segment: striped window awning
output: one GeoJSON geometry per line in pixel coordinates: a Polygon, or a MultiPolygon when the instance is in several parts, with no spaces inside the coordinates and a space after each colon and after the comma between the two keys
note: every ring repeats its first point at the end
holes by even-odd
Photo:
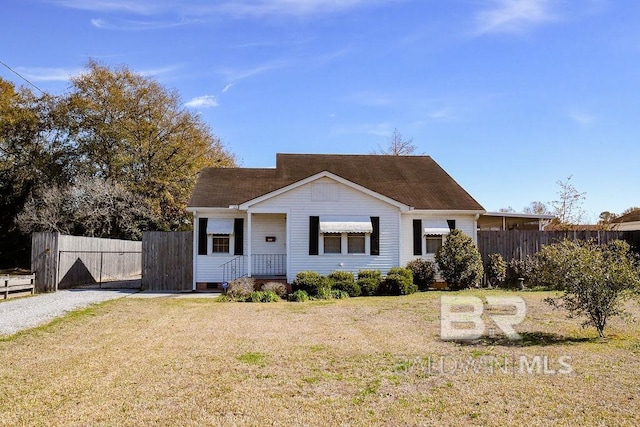
{"type": "Polygon", "coordinates": [[[370,217],[360,216],[321,216],[319,227],[321,233],[373,233],[373,227],[370,217]]]}
{"type": "Polygon", "coordinates": [[[234,218],[209,218],[207,222],[207,234],[216,234],[229,235],[234,233],[234,218]]]}
{"type": "Polygon", "coordinates": [[[432,228],[424,228],[424,235],[427,236],[438,236],[447,235],[450,233],[450,229],[447,227],[434,227],[432,228]]]}

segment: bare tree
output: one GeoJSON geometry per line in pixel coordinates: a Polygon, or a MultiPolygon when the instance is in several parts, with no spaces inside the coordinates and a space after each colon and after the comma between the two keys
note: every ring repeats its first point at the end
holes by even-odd
{"type": "Polygon", "coordinates": [[[551,214],[551,212],[545,203],[538,201],[534,201],[529,204],[529,206],[524,207],[523,212],[529,214],[546,215],[551,214]]]}
{"type": "Polygon", "coordinates": [[[64,186],[54,185],[38,191],[28,199],[23,210],[16,218],[16,223],[23,232],[44,231],[54,231],[66,234],[133,239],[140,240],[141,230],[150,228],[149,224],[158,221],[146,200],[126,189],[121,184],[109,182],[97,177],[91,178],[84,177],[77,180],[75,184],[64,186]]]}
{"type": "Polygon", "coordinates": [[[552,202],[552,203],[559,227],[569,228],[573,225],[581,222],[584,216],[584,211],[582,208],[582,204],[585,198],[586,193],[578,191],[571,182],[572,175],[570,176],[564,181],[557,181],[559,188],[558,192],[557,192],[559,199],[552,202]]]}
{"type": "Polygon", "coordinates": [[[503,213],[515,213],[515,210],[510,206],[509,206],[505,208],[504,207],[499,209],[498,208],[498,212],[503,213]]]}
{"type": "Polygon", "coordinates": [[[395,127],[393,132],[389,138],[388,145],[385,150],[379,147],[379,151],[374,151],[374,154],[386,155],[399,156],[404,156],[413,155],[418,147],[413,143],[413,138],[407,139],[403,139],[402,133],[395,127]]]}

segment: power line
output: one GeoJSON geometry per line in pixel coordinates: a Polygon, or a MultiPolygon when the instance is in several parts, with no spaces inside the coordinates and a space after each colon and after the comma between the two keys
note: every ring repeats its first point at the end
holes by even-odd
{"type": "Polygon", "coordinates": [[[13,73],[15,74],[26,82],[33,87],[39,91],[44,95],[46,95],[46,93],[41,89],[33,83],[19,73],[13,69],[8,65],[2,61],[0,61],[0,63],[13,73]]]}

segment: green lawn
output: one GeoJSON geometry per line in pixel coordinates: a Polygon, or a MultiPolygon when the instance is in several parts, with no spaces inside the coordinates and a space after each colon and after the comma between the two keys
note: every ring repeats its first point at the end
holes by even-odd
{"type": "MultiPolygon", "coordinates": [[[[119,299],[79,312],[51,324],[0,341],[0,394],[2,398],[0,425],[448,425],[640,425],[640,332],[636,323],[612,319],[605,341],[598,339],[595,330],[579,328],[580,321],[553,310],[542,301],[548,293],[505,293],[526,299],[527,319],[515,328],[525,339],[516,345],[498,335],[467,344],[440,341],[439,296],[452,293],[431,292],[402,297],[367,297],[328,302],[290,303],[219,303],[211,299],[119,299]],[[547,361],[547,372],[519,370],[519,360],[533,361],[536,356],[547,361]],[[561,356],[569,357],[572,374],[556,374],[561,356]],[[445,372],[438,372],[443,360],[445,372]]],[[[468,291],[457,294],[479,296],[502,293],[468,291]]],[[[635,316],[640,314],[637,303],[629,303],[635,316]]]]}

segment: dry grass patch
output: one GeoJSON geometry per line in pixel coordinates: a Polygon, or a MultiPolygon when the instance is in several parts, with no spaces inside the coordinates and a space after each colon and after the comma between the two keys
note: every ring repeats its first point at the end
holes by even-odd
{"type": "MultiPolygon", "coordinates": [[[[0,425],[375,425],[639,425],[640,335],[636,324],[613,319],[606,340],[597,339],[596,330],[586,330],[542,302],[547,293],[521,293],[528,306],[526,322],[515,328],[525,336],[525,343],[516,346],[496,336],[462,344],[439,340],[439,296],[436,292],[399,297],[372,297],[326,302],[264,304],[220,303],[207,299],[123,299],[106,303],[0,343],[0,388],[4,404],[0,410],[0,425]],[[445,362],[545,356],[554,370],[561,355],[570,355],[573,372],[569,375],[503,373],[498,365],[495,373],[429,370],[426,362],[444,358],[445,362]]],[[[636,316],[640,313],[636,304],[630,307],[636,316]]]]}

